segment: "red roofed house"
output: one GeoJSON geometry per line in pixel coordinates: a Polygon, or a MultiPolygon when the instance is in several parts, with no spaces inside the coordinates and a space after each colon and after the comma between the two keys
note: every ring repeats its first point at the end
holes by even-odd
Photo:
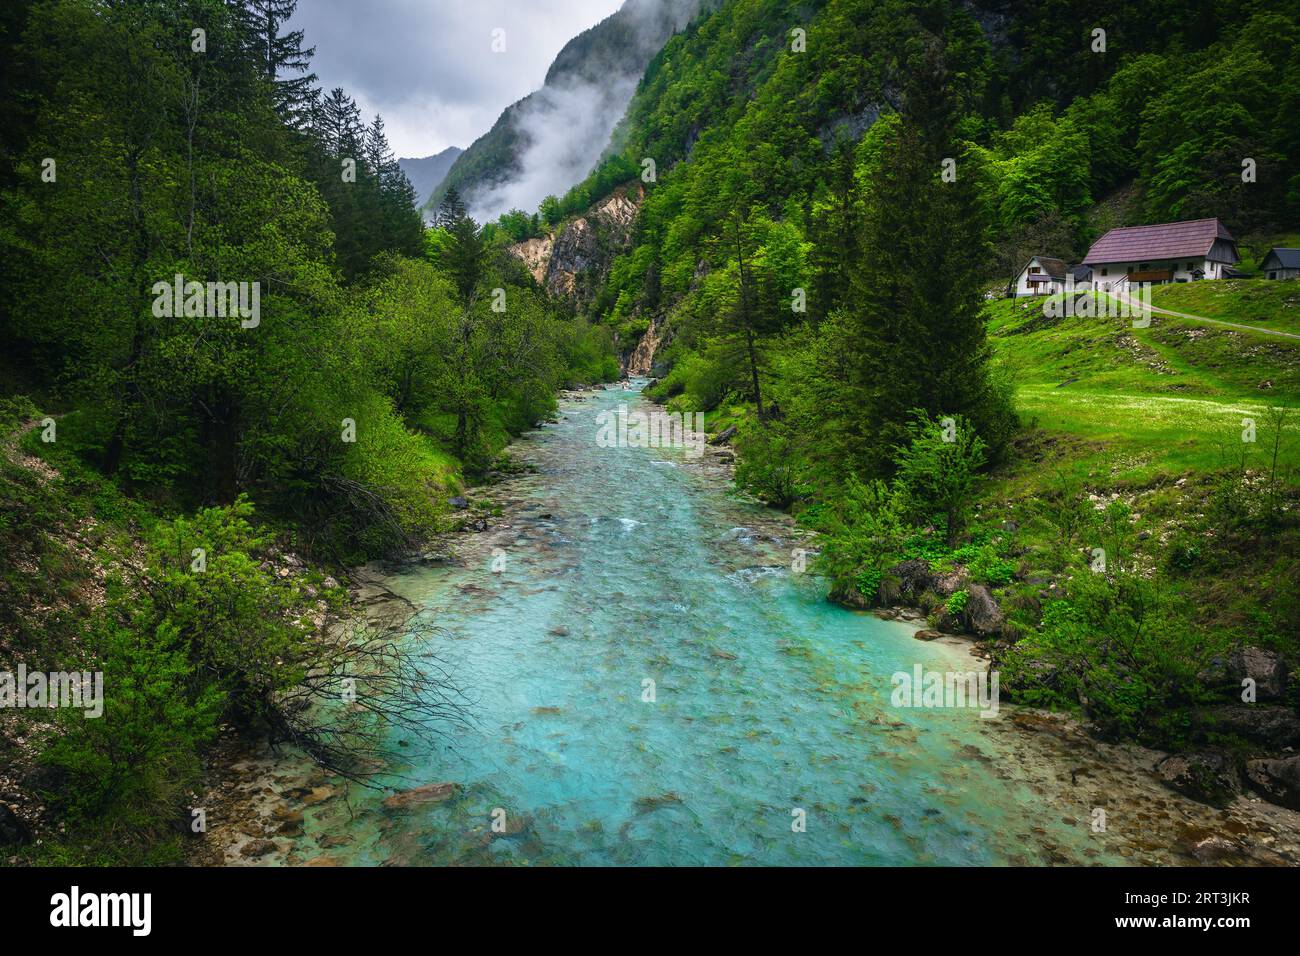
{"type": "Polygon", "coordinates": [[[1217,217],[1183,222],[1112,229],[1094,243],[1083,261],[1092,270],[1092,281],[1097,288],[1108,290],[1117,284],[1144,282],[1159,283],[1226,278],[1231,272],[1230,267],[1239,260],[1235,241],[1217,217]]]}

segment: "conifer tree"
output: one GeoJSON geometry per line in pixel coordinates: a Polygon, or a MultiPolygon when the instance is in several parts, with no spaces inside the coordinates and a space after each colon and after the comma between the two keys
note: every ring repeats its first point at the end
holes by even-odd
{"type": "Polygon", "coordinates": [[[242,28],[247,49],[265,78],[274,84],[276,107],[285,121],[297,128],[307,123],[315,91],[314,87],[317,77],[308,71],[315,48],[303,48],[304,34],[301,30],[281,32],[296,10],[298,0],[232,0],[236,17],[242,28]]]}
{"type": "Polygon", "coordinates": [[[964,414],[993,446],[1001,438],[1006,413],[991,396],[988,369],[990,355],[983,312],[983,279],[989,259],[986,216],[979,194],[981,171],[974,155],[956,138],[942,46],[934,35],[922,34],[911,53],[900,124],[884,145],[877,175],[867,200],[861,254],[850,297],[851,331],[861,342],[858,382],[866,396],[867,408],[861,433],[867,469],[876,473],[890,468],[890,448],[902,442],[914,410],[934,416],[964,414]]]}

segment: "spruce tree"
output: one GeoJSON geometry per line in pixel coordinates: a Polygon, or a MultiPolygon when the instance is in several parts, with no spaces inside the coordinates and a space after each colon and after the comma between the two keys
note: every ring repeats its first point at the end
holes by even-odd
{"type": "Polygon", "coordinates": [[[856,374],[867,404],[860,431],[867,470],[876,473],[890,469],[890,448],[902,442],[915,409],[933,416],[962,414],[971,420],[992,445],[1000,439],[1007,411],[991,398],[988,370],[990,351],[985,332],[983,281],[989,259],[985,210],[980,198],[981,172],[975,157],[956,137],[942,46],[930,35],[910,57],[900,123],[884,145],[877,175],[867,196],[861,258],[853,280],[849,306],[852,333],[860,340],[861,363],[856,374]]]}
{"type": "Polygon", "coordinates": [[[242,29],[248,53],[253,57],[264,77],[274,85],[276,106],[283,119],[292,126],[299,128],[307,122],[315,92],[314,87],[317,77],[308,71],[315,48],[303,48],[304,34],[301,30],[280,32],[292,16],[297,6],[297,0],[234,0],[235,15],[242,29]]]}
{"type": "Polygon", "coordinates": [[[435,216],[435,226],[449,230],[453,225],[466,217],[467,213],[465,205],[455,185],[449,187],[442,200],[435,216]]]}

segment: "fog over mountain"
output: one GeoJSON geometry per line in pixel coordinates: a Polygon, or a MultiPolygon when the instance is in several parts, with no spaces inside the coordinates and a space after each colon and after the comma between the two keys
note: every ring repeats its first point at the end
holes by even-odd
{"type": "Polygon", "coordinates": [[[456,185],[476,219],[487,222],[514,208],[532,212],[547,195],[560,195],[584,178],[597,163],[649,63],[673,33],[683,28],[704,7],[717,5],[711,0],[629,0],[615,13],[567,43],[551,65],[542,88],[507,108],[489,132],[477,140],[455,163],[442,186],[431,196],[430,206],[436,206],[448,186],[456,185]]]}
{"type": "Polygon", "coordinates": [[[464,146],[491,126],[504,107],[540,86],[550,65],[566,42],[616,11],[622,0],[364,0],[300,0],[288,27],[305,31],[305,44],[315,49],[311,67],[324,91],[341,85],[357,102],[364,116],[383,115],[390,144],[399,156],[427,157],[453,145],[464,146]],[[493,51],[493,30],[506,30],[507,50],[493,51]]]}

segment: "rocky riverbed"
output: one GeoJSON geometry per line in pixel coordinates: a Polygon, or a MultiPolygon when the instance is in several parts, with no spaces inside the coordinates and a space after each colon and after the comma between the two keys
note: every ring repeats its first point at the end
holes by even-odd
{"type": "Polygon", "coordinates": [[[558,422],[520,440],[511,453],[530,468],[470,497],[492,501],[483,529],[455,535],[424,560],[396,569],[364,568],[356,594],[369,605],[436,617],[444,634],[440,648],[476,694],[475,728],[446,751],[396,767],[380,793],[330,777],[291,752],[240,751],[232,742],[212,768],[205,839],[196,842],[196,862],[250,865],[649,863],[1295,864],[1300,861],[1300,815],[1243,792],[1217,808],[1174,791],[1155,773],[1163,753],[1095,741],[1076,720],[1003,704],[997,717],[890,707],[889,675],[915,665],[959,671],[983,669],[970,641],[949,634],[927,642],[913,611],[895,610],[894,621],[831,606],[812,577],[791,571],[792,551],[816,545],[785,516],[729,495],[730,452],[713,446],[701,458],[652,449],[603,457],[590,445],[595,410],[640,401],[635,393],[612,390],[568,396],[558,422]],[[793,812],[805,813],[806,831],[791,829],[793,812]]]}

